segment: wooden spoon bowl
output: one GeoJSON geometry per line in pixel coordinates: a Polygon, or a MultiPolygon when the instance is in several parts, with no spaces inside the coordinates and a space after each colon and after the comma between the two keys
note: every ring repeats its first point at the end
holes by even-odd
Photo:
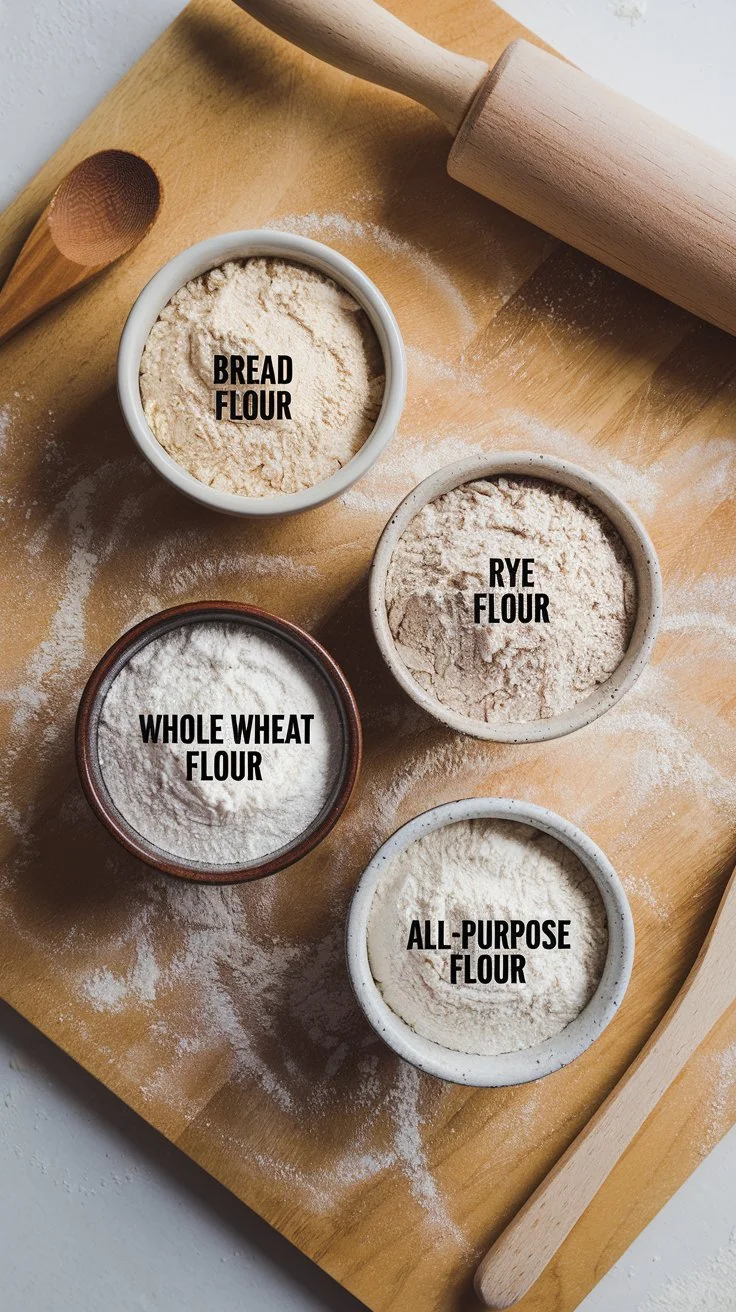
{"type": "Polygon", "coordinates": [[[160,211],[162,196],[161,184],[152,166],[136,154],[118,149],[101,151],[79,162],[60,183],[24,245],[0,293],[0,343],[45,310],[137,246],[150,230],[160,211]]]}
{"type": "Polygon", "coordinates": [[[134,248],[148,232],[158,214],[161,201],[161,187],[155,171],[142,157],[123,150],[105,150],[86,158],[65,177],[54,194],[48,208],[48,227],[56,247],[65,258],[77,265],[106,266],[134,248]]]}

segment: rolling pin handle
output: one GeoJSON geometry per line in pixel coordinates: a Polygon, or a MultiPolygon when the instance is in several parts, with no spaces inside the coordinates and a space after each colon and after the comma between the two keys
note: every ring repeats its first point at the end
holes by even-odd
{"type": "Polygon", "coordinates": [[[347,72],[412,98],[435,113],[452,134],[456,133],[481,83],[488,72],[488,64],[449,51],[417,33],[372,0],[235,0],[241,8],[273,31],[317,57],[347,72]]]}

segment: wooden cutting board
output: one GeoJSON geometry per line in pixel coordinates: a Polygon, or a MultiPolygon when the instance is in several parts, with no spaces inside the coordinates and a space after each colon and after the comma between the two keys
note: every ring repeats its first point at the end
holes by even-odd
{"type": "MultiPolygon", "coordinates": [[[[77,160],[100,147],[122,146],[146,154],[163,177],[166,206],[154,233],[132,257],[3,348],[0,404],[8,619],[3,631],[5,757],[2,992],[7,1000],[146,1118],[374,1309],[423,1312],[474,1307],[470,1284],[476,1260],[610,1089],[662,1014],[694,958],[735,857],[736,513],[731,495],[736,458],[736,342],[570,251],[447,179],[444,131],[420,108],[319,65],[260,29],[226,0],[195,0],[3,216],[0,251],[7,265],[60,176],[77,160]],[[598,723],[560,742],[515,748],[476,743],[435,726],[405,699],[383,668],[367,624],[366,577],[373,547],[393,506],[423,475],[462,454],[518,447],[567,455],[605,478],[642,513],[660,552],[668,602],[652,666],[635,691],[598,723]],[[341,948],[348,896],[372,851],[397,825],[434,802],[486,793],[525,797],[554,808],[583,826],[612,858],[630,893],[639,939],[634,977],[620,1016],[590,1052],[563,1072],[519,1090],[471,1091],[417,1075],[372,1037],[350,996],[341,948]],[[399,435],[376,469],[340,502],[286,523],[250,524],[204,512],[162,484],[136,454],[120,418],[113,387],[116,346],[130,302],[157,267],[185,245],[218,231],[268,224],[297,229],[334,245],[367,269],[394,306],[408,345],[411,387],[399,435]],[[98,655],[136,618],[175,601],[208,597],[249,600],[308,625],[341,661],[359,699],[367,740],[364,772],[349,811],[324,847],[293,869],[247,889],[197,889],[158,877],[122,853],[86,810],[72,764],[72,725],[79,693],[98,655]]],[[[523,1312],[570,1312],[729,1126],[735,1115],[736,1025],[726,1019],[688,1066],[530,1297],[523,1312]]],[[[395,9],[439,41],[492,60],[520,28],[486,0],[396,0],[395,9]]]]}

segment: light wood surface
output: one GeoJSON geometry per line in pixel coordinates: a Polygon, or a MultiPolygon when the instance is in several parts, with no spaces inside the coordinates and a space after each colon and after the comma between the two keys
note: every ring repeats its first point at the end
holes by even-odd
{"type": "Polygon", "coordinates": [[[736,969],[732,950],[736,937],[736,872],[732,874],[704,947],[680,992],[644,1049],[602,1106],[486,1255],[476,1272],[475,1287],[486,1307],[504,1309],[517,1305],[538,1279],[665,1092],[710,1031],[736,999],[736,969]]]}
{"type": "Polygon", "coordinates": [[[91,280],[121,256],[129,252],[147,235],[158,213],[161,196],[157,177],[145,160],[127,152],[112,150],[99,152],[77,164],[60,184],[33,228],[0,290],[0,344],[42,312],[91,280]]]}
{"type": "MultiPolygon", "coordinates": [[[[113,145],[147,157],[161,178],[166,201],[151,236],[134,252],[2,347],[0,404],[6,618],[2,633],[4,761],[1,984],[3,997],[362,1299],[380,1312],[470,1312],[475,1265],[621,1077],[670,1003],[699,950],[736,855],[734,659],[736,343],[569,249],[446,177],[447,133],[425,109],[317,63],[267,32],[227,0],[196,0],[2,217],[0,267],[7,269],[59,181],[80,158],[113,145]],[[570,738],[529,748],[472,743],[426,720],[385,673],[370,633],[365,586],[372,550],[394,506],[423,475],[457,457],[526,447],[569,457],[608,481],[640,511],[660,553],[666,592],[665,616],[650,670],[619,708],[570,738]],[[341,947],[347,899],[372,851],[399,824],[433,803],[485,793],[526,797],[572,818],[607,852],[628,888],[638,933],[634,976],[619,1017],[587,1054],[565,1071],[523,1089],[469,1091],[416,1075],[373,1038],[350,996],[341,947]],[[407,343],[411,384],[399,433],[375,469],[341,501],[286,522],[258,525],[207,513],[166,487],[136,454],[114,398],[117,340],[133,298],[164,260],[211,233],[278,222],[338,247],[371,275],[392,304],[407,343]],[[253,602],[309,627],[341,663],[359,701],[365,732],[364,768],[350,807],[327,843],[296,867],[246,889],[200,893],[152,874],[122,853],[87,811],[76,781],[71,740],[78,696],[99,655],[133,621],[168,604],[211,597],[253,602]]],[[[722,1021],[663,1099],[522,1306],[525,1312],[570,1312],[734,1120],[734,1021],[722,1021]]],[[[395,12],[442,45],[493,62],[521,29],[486,0],[397,0],[395,12]]]]}
{"type": "Polygon", "coordinates": [[[410,96],[434,111],[456,136],[447,167],[452,177],[561,239],[729,332],[736,332],[736,162],[535,45],[519,40],[506,50],[488,77],[486,65],[460,57],[426,40],[372,0],[237,0],[240,6],[281,35],[340,68],[410,96]]]}

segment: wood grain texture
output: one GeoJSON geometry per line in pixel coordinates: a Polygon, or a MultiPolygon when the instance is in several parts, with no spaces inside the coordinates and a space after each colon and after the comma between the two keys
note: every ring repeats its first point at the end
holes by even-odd
{"type": "MultiPolygon", "coordinates": [[[[454,1312],[475,1306],[471,1280],[477,1260],[582,1128],[655,1027],[696,956],[734,861],[736,749],[734,651],[736,343],[565,247],[446,177],[446,132],[426,111],[321,65],[278,41],[225,0],[196,0],[3,216],[0,259],[7,268],[62,175],[90,151],[112,146],[140,151],[160,173],[167,201],[152,236],[122,262],[6,344],[2,360],[4,565],[9,619],[1,635],[5,747],[2,994],[27,1017],[367,1303],[381,1312],[454,1312]],[[610,482],[642,513],[658,549],[667,589],[664,624],[649,673],[615,711],[571,738],[535,747],[500,747],[465,740],[423,718],[384,672],[368,626],[366,579],[372,551],[391,510],[420,477],[457,456],[524,447],[568,456],[610,482]],[[394,827],[430,804],[485,793],[528,797],[578,822],[611,857],[630,893],[639,942],[632,983],[620,1016],[583,1059],[536,1086],[500,1091],[457,1089],[413,1073],[371,1036],[350,996],[342,954],[344,908],[365,861],[394,827]],[[173,493],[136,455],[113,394],[116,345],[130,303],[153,271],[185,245],[219,231],[275,222],[332,243],[366,269],[393,304],[408,346],[411,384],[399,435],[375,469],[341,501],[285,523],[258,525],[208,513],[173,493]],[[247,889],[193,890],[151,873],[120,851],[87,810],[76,780],[72,752],[74,712],[85,680],[102,652],[133,621],[168,604],[216,596],[263,606],[310,628],[345,668],[364,718],[364,769],[349,809],[326,843],[297,866],[247,889]]],[[[724,1019],[672,1087],[522,1306],[525,1312],[570,1312],[733,1121],[734,1020],[724,1019]]],[[[445,46],[493,61],[521,29],[484,0],[401,0],[396,12],[445,46]]]]}
{"type": "Polygon", "coordinates": [[[457,136],[447,167],[453,177],[633,279],[730,332],[736,332],[736,161],[598,82],[573,66],[522,40],[510,48],[486,80],[457,136]]]}
{"type": "Polygon", "coordinates": [[[290,41],[342,69],[399,92],[432,109],[456,137],[447,166],[452,177],[645,286],[728,331],[736,333],[736,161],[601,84],[554,55],[520,39],[511,44],[491,70],[429,41],[372,0],[237,0],[241,7],[290,41]]]}
{"type": "Polygon", "coordinates": [[[0,292],[0,344],[39,314],[88,281],[100,271],[99,267],[79,266],[60,254],[50,234],[46,212],[43,213],[29,235],[14,267],[0,292]]]}
{"type": "Polygon", "coordinates": [[[733,945],[736,934],[736,872],[732,874],[712,926],[696,962],[676,998],[652,1036],[625,1075],[483,1259],[476,1274],[475,1288],[485,1305],[494,1309],[513,1308],[530,1291],[674,1079],[736,998],[736,973],[733,968],[733,945]]]}

